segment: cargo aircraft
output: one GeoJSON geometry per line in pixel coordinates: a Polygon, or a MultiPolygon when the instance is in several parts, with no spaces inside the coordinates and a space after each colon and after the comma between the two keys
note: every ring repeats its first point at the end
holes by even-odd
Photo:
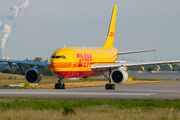
{"type": "Polygon", "coordinates": [[[180,63],[180,60],[166,61],[143,62],[121,63],[116,63],[116,60],[118,55],[144,52],[155,51],[157,50],[144,50],[125,52],[118,52],[118,50],[117,49],[113,47],[115,31],[116,16],[117,10],[117,5],[114,5],[108,32],[106,41],[103,47],[101,48],[97,48],[75,47],[67,47],[61,48],[55,51],[51,56],[48,61],[48,63],[42,62],[36,62],[26,61],[16,60],[0,59],[1,62],[7,62],[12,69],[12,63],[16,63],[21,69],[23,63],[32,67],[25,73],[25,77],[28,82],[31,83],[37,83],[41,81],[43,75],[41,71],[42,67],[48,67],[52,74],[53,74],[59,78],[57,83],[55,85],[55,89],[65,89],[64,78],[72,78],[83,77],[81,78],[94,77],[103,75],[109,80],[109,84],[106,84],[105,89],[108,90],[114,90],[115,88],[115,84],[121,84],[127,81],[128,77],[127,71],[127,67],[137,66],[154,65],[167,64],[176,63],[180,63]]]}

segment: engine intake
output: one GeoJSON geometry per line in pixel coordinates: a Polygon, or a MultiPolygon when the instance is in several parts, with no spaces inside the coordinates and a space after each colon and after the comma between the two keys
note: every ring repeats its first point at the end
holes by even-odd
{"type": "Polygon", "coordinates": [[[41,81],[43,75],[41,71],[39,70],[38,66],[36,66],[32,68],[27,70],[26,74],[25,72],[25,77],[27,81],[27,82],[32,83],[37,83],[41,81]]]}
{"type": "Polygon", "coordinates": [[[118,69],[116,69],[111,72],[110,78],[112,82],[116,84],[120,84],[126,82],[128,78],[128,76],[127,72],[123,70],[120,68],[118,69]]]}

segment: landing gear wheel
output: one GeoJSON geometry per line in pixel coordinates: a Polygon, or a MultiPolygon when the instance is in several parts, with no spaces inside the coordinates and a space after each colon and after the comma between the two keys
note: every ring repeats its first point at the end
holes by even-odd
{"type": "Polygon", "coordinates": [[[55,89],[65,89],[65,84],[57,83],[55,85],[55,89]]]}
{"type": "Polygon", "coordinates": [[[65,89],[65,84],[61,85],[62,88],[60,89],[65,89]]]}
{"type": "Polygon", "coordinates": [[[111,84],[111,90],[115,90],[115,84],[111,84]]]}
{"type": "Polygon", "coordinates": [[[107,90],[111,90],[109,89],[114,90],[115,90],[115,84],[106,84],[105,89],[107,90]]]}
{"type": "Polygon", "coordinates": [[[105,88],[106,90],[110,90],[111,89],[111,85],[110,84],[106,84],[105,88]]]}
{"type": "Polygon", "coordinates": [[[57,85],[59,84],[57,82],[55,85],[55,89],[58,89],[57,85]]]}
{"type": "Polygon", "coordinates": [[[55,89],[65,89],[65,84],[63,82],[64,77],[59,77],[58,83],[55,84],[55,89]]]}
{"type": "Polygon", "coordinates": [[[109,88],[109,84],[106,84],[105,89],[108,90],[109,88]]]}

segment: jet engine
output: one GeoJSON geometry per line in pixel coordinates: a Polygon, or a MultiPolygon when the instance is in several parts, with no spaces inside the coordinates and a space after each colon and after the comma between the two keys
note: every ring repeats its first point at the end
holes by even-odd
{"type": "Polygon", "coordinates": [[[25,74],[25,76],[26,80],[30,83],[37,83],[41,81],[43,75],[41,71],[40,71],[38,66],[36,66],[32,68],[27,70],[25,74]]]}
{"type": "Polygon", "coordinates": [[[112,82],[116,84],[120,84],[126,82],[128,78],[128,75],[126,71],[120,68],[118,69],[116,69],[111,72],[110,78],[112,82]]]}

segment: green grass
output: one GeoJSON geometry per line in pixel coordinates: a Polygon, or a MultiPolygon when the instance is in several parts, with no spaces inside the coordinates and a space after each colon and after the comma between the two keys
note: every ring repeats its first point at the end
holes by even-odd
{"type": "Polygon", "coordinates": [[[135,109],[131,110],[127,109],[117,109],[113,107],[106,106],[96,107],[98,106],[94,106],[84,109],[77,109],[77,110],[76,114],[73,114],[63,115],[62,112],[53,110],[42,110],[44,111],[38,110],[31,110],[33,109],[27,110],[18,110],[20,111],[11,110],[7,112],[5,111],[1,111],[0,115],[0,119],[7,120],[68,120],[66,119],[75,120],[178,120],[180,119],[179,110],[169,109],[159,109],[157,108],[149,110],[145,110],[135,109]]]}
{"type": "Polygon", "coordinates": [[[128,119],[128,120],[135,119],[142,120],[147,119],[152,120],[156,119],[161,120],[169,120],[174,119],[172,120],[180,119],[180,100],[150,100],[152,99],[146,100],[139,99],[131,100],[126,100],[116,99],[112,100],[92,99],[56,99],[34,98],[0,98],[0,119],[19,120],[30,119],[28,120],[41,119],[52,119],[56,120],[57,119],[73,119],[77,120],[82,119],[90,119],[88,120],[95,119],[93,120],[100,119],[118,119],[116,120],[121,119],[121,120],[128,119]]]}
{"type": "Polygon", "coordinates": [[[115,107],[119,109],[138,109],[136,108],[145,109],[150,109],[154,107],[157,108],[167,108],[180,109],[180,100],[176,99],[177,100],[150,100],[152,99],[145,100],[141,99],[129,100],[125,100],[117,99],[111,100],[93,99],[52,99],[34,98],[0,98],[0,110],[10,110],[12,109],[17,110],[24,109],[43,110],[61,110],[64,104],[69,105],[70,105],[76,108],[85,108],[91,106],[100,106],[104,105],[111,106],[115,107]],[[8,99],[8,102],[7,102],[3,99],[8,99]]]}
{"type": "Polygon", "coordinates": [[[135,119],[142,120],[147,119],[152,120],[156,119],[161,120],[172,120],[180,119],[180,100],[176,99],[177,100],[150,100],[152,99],[146,100],[140,99],[130,100],[126,100],[116,99],[112,100],[92,99],[56,99],[34,98],[0,98],[0,119],[19,120],[30,119],[28,120],[39,119],[55,119],[53,120],[60,119],[73,119],[77,120],[82,119],[90,119],[88,120],[95,119],[93,120],[100,119],[118,119],[116,120],[121,119],[121,120],[128,119],[128,120],[135,119]]]}

